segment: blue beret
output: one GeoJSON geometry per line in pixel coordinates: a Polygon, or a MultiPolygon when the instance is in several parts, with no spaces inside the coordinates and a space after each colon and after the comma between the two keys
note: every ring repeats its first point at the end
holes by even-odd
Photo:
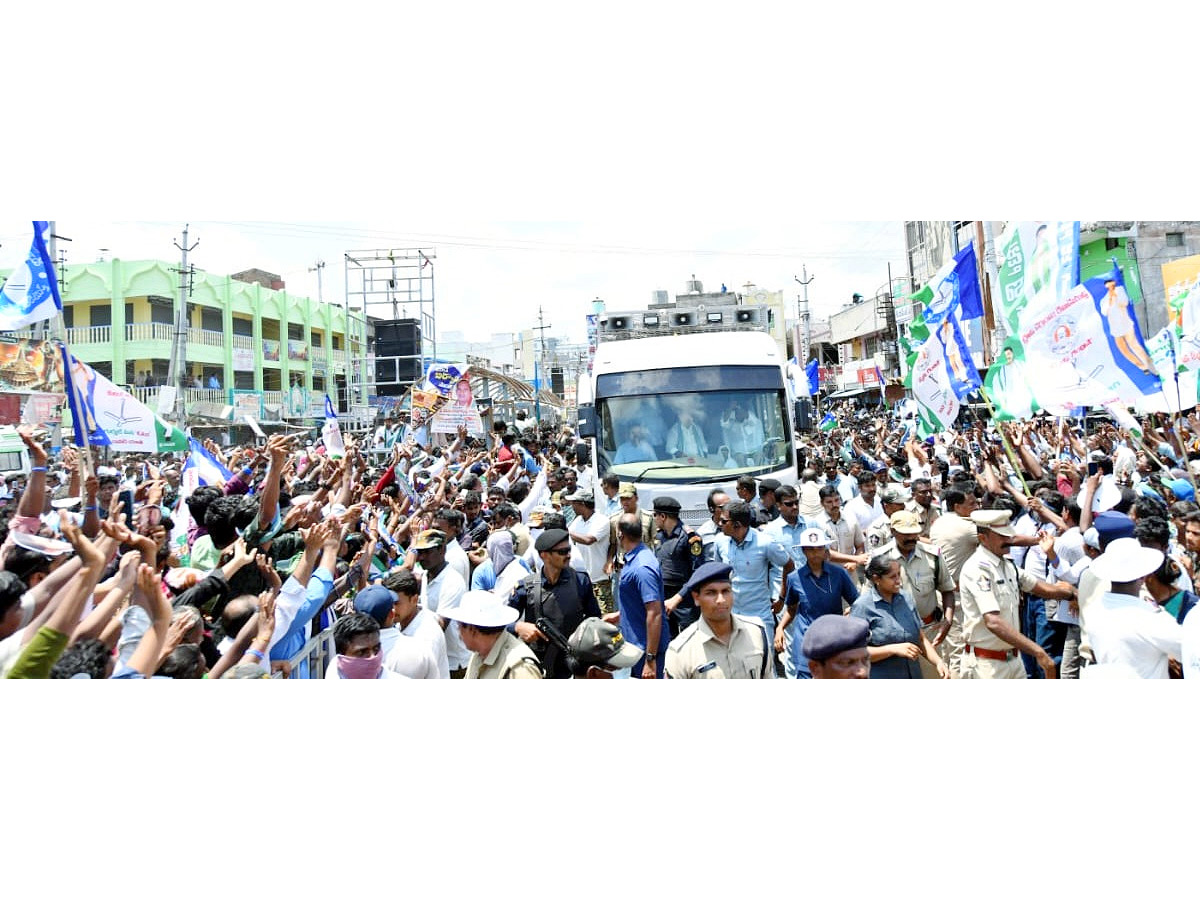
{"type": "Polygon", "coordinates": [[[1134,522],[1127,514],[1111,511],[1105,511],[1095,516],[1092,524],[1097,530],[1101,547],[1106,547],[1108,543],[1116,539],[1134,537],[1134,522]]]}
{"type": "Polygon", "coordinates": [[[819,616],[806,631],[802,645],[802,654],[809,660],[824,661],[846,650],[867,647],[870,628],[866,621],[858,617],[833,614],[819,616]]]}
{"type": "Polygon", "coordinates": [[[717,561],[705,562],[698,568],[678,592],[682,598],[686,598],[694,591],[705,584],[714,581],[729,581],[733,567],[725,563],[717,561]]]}

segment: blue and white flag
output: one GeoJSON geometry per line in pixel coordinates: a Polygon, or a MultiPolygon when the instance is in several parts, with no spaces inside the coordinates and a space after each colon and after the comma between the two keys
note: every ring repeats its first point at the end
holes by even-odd
{"type": "Polygon", "coordinates": [[[37,322],[50,319],[61,313],[62,305],[55,273],[46,242],[49,232],[49,223],[34,221],[32,243],[28,250],[22,249],[20,258],[4,260],[6,269],[11,267],[11,271],[0,292],[0,330],[17,330],[37,322]]]}
{"type": "Polygon", "coordinates": [[[336,413],[330,397],[326,393],[325,402],[325,411],[326,421],[322,429],[322,436],[329,456],[333,459],[339,459],[345,455],[345,448],[336,413]]]}
{"type": "Polygon", "coordinates": [[[818,424],[818,429],[823,432],[831,431],[838,427],[838,421],[832,413],[826,413],[818,424]]]}
{"type": "Polygon", "coordinates": [[[189,454],[181,474],[181,495],[189,496],[200,485],[213,485],[222,486],[233,478],[233,473],[210,453],[195,439],[189,438],[189,454]]]}
{"type": "Polygon", "coordinates": [[[973,242],[943,266],[924,287],[910,298],[924,303],[923,319],[930,332],[934,331],[947,316],[952,316],[959,322],[981,317],[983,310],[973,242]]]}
{"type": "Polygon", "coordinates": [[[813,359],[807,365],[805,369],[808,387],[809,397],[818,393],[820,389],[819,372],[819,360],[813,359]]]}

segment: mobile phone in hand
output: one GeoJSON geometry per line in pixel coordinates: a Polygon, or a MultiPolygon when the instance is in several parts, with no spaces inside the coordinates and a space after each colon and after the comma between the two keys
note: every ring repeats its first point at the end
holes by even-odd
{"type": "Polygon", "coordinates": [[[125,517],[125,523],[128,528],[134,528],[134,494],[132,490],[121,491],[119,496],[123,509],[125,517]]]}

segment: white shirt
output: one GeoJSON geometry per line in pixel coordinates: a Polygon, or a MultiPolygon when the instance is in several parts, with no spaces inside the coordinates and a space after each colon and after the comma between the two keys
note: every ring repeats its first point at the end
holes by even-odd
{"type": "Polygon", "coordinates": [[[1168,657],[1182,659],[1183,629],[1169,613],[1139,598],[1109,591],[1103,594],[1088,610],[1088,630],[1089,642],[1097,664],[1124,666],[1134,671],[1141,679],[1168,679],[1168,657]]]}
{"type": "Polygon", "coordinates": [[[471,568],[469,557],[456,538],[450,538],[446,546],[446,563],[457,571],[463,580],[464,584],[469,584],[471,568]]]}
{"type": "Polygon", "coordinates": [[[1185,679],[1190,678],[1200,679],[1200,615],[1196,611],[1200,606],[1192,609],[1185,618],[1182,626],[1183,636],[1181,662],[1185,679]]]}
{"type": "Polygon", "coordinates": [[[435,615],[427,610],[419,608],[415,616],[401,632],[404,636],[413,637],[425,641],[431,649],[437,668],[438,673],[435,677],[443,679],[449,679],[449,668],[446,644],[446,638],[435,615]]]}
{"type": "Polygon", "coordinates": [[[870,526],[884,515],[881,502],[877,495],[872,506],[868,505],[860,494],[843,506],[842,517],[857,523],[860,529],[865,533],[870,526]]]}
{"type": "Polygon", "coordinates": [[[430,644],[421,638],[405,635],[394,625],[380,630],[381,644],[385,670],[413,679],[436,679],[440,677],[437,660],[430,644]]]}
{"type": "Polygon", "coordinates": [[[571,549],[570,565],[573,569],[586,573],[593,583],[608,580],[610,576],[604,573],[610,542],[610,520],[594,511],[591,517],[585,520],[579,515],[568,525],[568,532],[573,535],[596,538],[595,542],[586,545],[572,540],[570,545],[571,549]]]}
{"type": "MultiPolygon", "coordinates": [[[[435,579],[430,580],[427,573],[422,571],[421,606],[432,612],[446,611],[457,607],[466,591],[466,584],[456,570],[447,563],[435,579]]],[[[457,622],[449,620],[444,632],[449,669],[466,668],[472,654],[467,650],[460,637],[457,622]]]]}

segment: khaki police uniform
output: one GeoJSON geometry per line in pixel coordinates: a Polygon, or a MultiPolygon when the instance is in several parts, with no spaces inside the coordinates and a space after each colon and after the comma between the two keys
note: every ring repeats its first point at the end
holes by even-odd
{"type": "MultiPolygon", "coordinates": [[[[930,529],[930,538],[939,550],[941,559],[953,579],[961,586],[960,576],[964,566],[979,545],[977,528],[974,522],[955,513],[945,513],[936,518],[930,529]]],[[[952,672],[959,672],[964,645],[963,630],[963,609],[961,601],[957,604],[951,627],[946,638],[938,648],[939,654],[952,672]]]]}
{"type": "Polygon", "coordinates": [[[916,514],[921,524],[922,530],[921,532],[922,536],[928,537],[930,533],[930,529],[932,525],[942,514],[936,503],[927,508],[914,499],[905,504],[905,509],[916,514]]]}
{"type": "Polygon", "coordinates": [[[997,556],[981,545],[967,561],[960,576],[960,606],[963,612],[964,651],[960,661],[961,676],[965,678],[1027,678],[1018,650],[999,639],[987,627],[984,621],[985,613],[997,613],[1015,632],[1020,632],[1019,606],[1021,591],[1030,592],[1039,581],[1033,574],[1018,569],[1010,559],[997,556]]]}
{"type": "Polygon", "coordinates": [[[868,526],[864,533],[865,552],[870,556],[875,556],[887,551],[893,540],[893,535],[889,519],[885,517],[868,526]]]}
{"type": "Polygon", "coordinates": [[[485,658],[476,653],[472,653],[465,677],[469,679],[542,679],[543,675],[536,656],[526,643],[507,631],[503,631],[485,658]]]}
{"type": "Polygon", "coordinates": [[[665,662],[665,674],[672,679],[747,679],[776,678],[771,648],[764,625],[755,617],[731,614],[733,628],[727,644],[722,643],[714,634],[703,617],[684,630],[668,646],[665,662]]]}

